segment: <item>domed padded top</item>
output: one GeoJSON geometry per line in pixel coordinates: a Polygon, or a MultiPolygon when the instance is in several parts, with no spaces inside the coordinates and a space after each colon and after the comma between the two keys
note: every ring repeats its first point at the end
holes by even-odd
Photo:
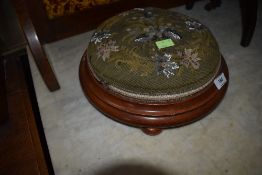
{"type": "Polygon", "coordinates": [[[87,50],[89,67],[94,75],[95,78],[113,91],[132,98],[147,100],[171,100],[189,96],[199,91],[209,85],[218,71],[220,65],[221,57],[217,43],[209,30],[202,24],[196,20],[178,13],[166,10],[155,8],[147,8],[143,9],[139,8],[124,12],[107,20],[97,28],[92,37],[87,50]]]}

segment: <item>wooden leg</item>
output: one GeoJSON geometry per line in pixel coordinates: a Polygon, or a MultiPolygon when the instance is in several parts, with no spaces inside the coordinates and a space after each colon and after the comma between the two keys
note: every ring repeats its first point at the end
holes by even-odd
{"type": "Polygon", "coordinates": [[[16,8],[16,9],[19,19],[20,24],[23,30],[24,34],[32,53],[33,57],[45,83],[50,91],[54,91],[59,89],[60,88],[59,84],[50,64],[45,52],[41,44],[37,35],[36,31],[29,14],[28,13],[27,8],[24,2],[22,0],[19,4],[18,2],[13,3],[16,8]]]}
{"type": "Polygon", "coordinates": [[[255,29],[257,17],[257,9],[258,1],[256,0],[249,0],[251,1],[244,0],[240,0],[241,13],[242,17],[242,28],[243,26],[242,35],[241,44],[243,47],[247,47],[250,43],[255,29]]]}
{"type": "MultiPolygon", "coordinates": [[[[221,0],[210,0],[210,2],[205,5],[205,9],[208,11],[209,11],[218,7],[221,5],[221,0]]],[[[189,10],[193,8],[194,4],[197,0],[187,0],[186,5],[186,9],[189,10]]]]}
{"type": "Polygon", "coordinates": [[[210,2],[205,5],[205,9],[208,11],[209,11],[221,6],[221,0],[210,0],[210,2]]]}
{"type": "Polygon", "coordinates": [[[34,59],[39,70],[45,83],[50,91],[54,91],[59,89],[60,87],[56,77],[53,71],[45,52],[37,37],[36,33],[34,31],[33,26],[27,26],[23,28],[26,34],[28,43],[34,59]]]}
{"type": "Polygon", "coordinates": [[[160,134],[162,131],[162,129],[158,128],[143,128],[142,131],[146,134],[152,136],[154,136],[160,134]]]}
{"type": "Polygon", "coordinates": [[[186,4],[185,5],[185,6],[187,10],[191,10],[193,7],[196,0],[187,0],[186,4]]]}

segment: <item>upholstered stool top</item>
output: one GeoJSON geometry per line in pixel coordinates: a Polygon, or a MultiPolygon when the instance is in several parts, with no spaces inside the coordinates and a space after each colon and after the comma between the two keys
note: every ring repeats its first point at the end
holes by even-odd
{"type": "Polygon", "coordinates": [[[105,86],[114,92],[132,98],[152,101],[171,100],[185,98],[205,88],[212,82],[220,67],[221,57],[217,43],[208,28],[196,20],[181,14],[171,11],[154,8],[148,8],[142,9],[138,8],[122,13],[107,20],[97,28],[92,37],[87,50],[88,58],[88,65],[95,78],[105,86]]]}

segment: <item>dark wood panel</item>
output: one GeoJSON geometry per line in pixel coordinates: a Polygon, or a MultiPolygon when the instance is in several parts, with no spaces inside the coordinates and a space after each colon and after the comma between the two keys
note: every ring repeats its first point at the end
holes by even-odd
{"type": "Polygon", "coordinates": [[[37,120],[32,106],[29,89],[27,84],[24,70],[22,60],[23,57],[18,57],[17,54],[6,59],[6,80],[7,100],[9,111],[9,117],[7,121],[0,126],[0,174],[7,175],[29,175],[42,174],[40,175],[54,174],[52,167],[48,166],[48,157],[49,155],[45,153],[42,147],[43,145],[39,132],[39,128],[37,124],[37,120]]]}
{"type": "Polygon", "coordinates": [[[2,123],[6,121],[8,117],[7,102],[6,98],[5,81],[5,74],[3,62],[2,58],[0,56],[0,127],[2,123]]]}
{"type": "Polygon", "coordinates": [[[11,4],[12,3],[8,0],[1,0],[0,3],[0,25],[1,23],[0,32],[0,53],[2,54],[14,49],[23,47],[26,44],[25,39],[23,36],[22,30],[20,29],[18,19],[17,19],[15,11],[11,4]]]}

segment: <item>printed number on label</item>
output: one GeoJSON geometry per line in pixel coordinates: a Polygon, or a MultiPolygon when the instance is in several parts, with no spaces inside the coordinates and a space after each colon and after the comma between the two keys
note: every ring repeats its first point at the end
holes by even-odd
{"type": "Polygon", "coordinates": [[[225,85],[227,81],[224,74],[225,73],[221,73],[214,81],[214,83],[216,86],[219,91],[224,85],[225,85]]]}

